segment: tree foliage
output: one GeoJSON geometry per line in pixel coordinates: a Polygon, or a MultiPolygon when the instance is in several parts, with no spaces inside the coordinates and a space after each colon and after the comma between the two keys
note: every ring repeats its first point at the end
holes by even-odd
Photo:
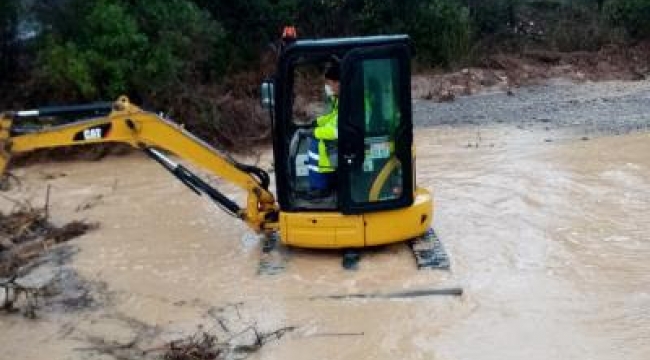
{"type": "Polygon", "coordinates": [[[1,0],[0,5],[0,86],[0,99],[6,103],[22,101],[4,98],[15,93],[25,94],[23,98],[37,103],[83,101],[114,98],[120,94],[126,94],[155,108],[170,110],[180,117],[201,124],[199,134],[207,137],[226,128],[244,132],[242,118],[249,118],[255,113],[253,101],[261,75],[260,69],[269,44],[277,41],[284,25],[296,25],[299,37],[314,38],[400,33],[408,33],[415,42],[417,63],[429,67],[446,67],[469,63],[474,56],[496,51],[516,51],[533,47],[563,51],[594,50],[614,40],[650,38],[650,0],[146,0],[1,0]],[[19,81],[21,92],[1,89],[13,89],[19,81]],[[26,41],[24,33],[36,34],[26,41]]]}
{"type": "Polygon", "coordinates": [[[610,0],[605,5],[605,11],[610,21],[615,25],[624,28],[630,36],[637,39],[650,37],[650,0],[610,0]]]}
{"type": "Polygon", "coordinates": [[[409,33],[415,42],[419,60],[429,65],[448,65],[461,58],[467,53],[470,43],[471,29],[468,9],[459,2],[454,0],[432,0],[428,1],[410,0],[401,1],[397,0],[368,0],[364,2],[360,17],[360,21],[363,33],[409,33]]]}
{"type": "Polygon", "coordinates": [[[40,9],[44,14],[42,21],[51,30],[43,35],[43,46],[38,50],[39,78],[60,92],[84,99],[109,98],[128,92],[138,95],[154,95],[185,80],[203,80],[214,76],[218,61],[218,44],[223,38],[223,30],[209,15],[194,4],[184,0],[151,0],[147,2],[135,2],[99,0],[90,1],[70,0],[59,3],[57,8],[40,9]],[[74,26],[69,26],[69,19],[76,19],[74,26]]]}
{"type": "Polygon", "coordinates": [[[6,74],[12,69],[15,61],[15,40],[18,30],[18,23],[19,5],[18,1],[11,0],[8,0],[0,2],[0,74],[6,74]]]}
{"type": "MultiPolygon", "coordinates": [[[[594,48],[607,40],[602,19],[607,19],[609,24],[625,28],[632,37],[650,36],[650,0],[609,0],[604,7],[604,0],[372,0],[152,0],[147,2],[128,0],[60,0],[34,3],[33,9],[43,27],[36,53],[38,60],[36,76],[64,96],[83,99],[114,97],[120,93],[129,93],[147,97],[167,92],[183,83],[204,83],[217,81],[223,76],[256,67],[261,54],[268,44],[276,40],[283,26],[289,24],[297,26],[302,37],[317,37],[360,35],[388,33],[409,33],[416,43],[418,61],[424,65],[447,66],[463,59],[475,44],[485,38],[504,36],[524,40],[528,37],[537,42],[563,50],[594,48]],[[574,26],[579,21],[584,26],[574,26]]],[[[0,3],[0,56],[3,68],[7,69],[11,41],[16,37],[18,0],[11,0],[0,3]]]]}
{"type": "Polygon", "coordinates": [[[154,0],[145,2],[122,0],[60,0],[36,4],[35,11],[44,28],[37,51],[38,64],[36,76],[64,97],[82,99],[110,98],[122,93],[136,94],[147,98],[184,83],[203,83],[216,80],[225,74],[234,73],[255,65],[263,49],[276,38],[285,24],[297,25],[302,36],[316,37],[392,33],[410,33],[417,45],[419,60],[432,65],[447,65],[464,55],[469,47],[471,32],[469,11],[457,0],[386,0],[341,0],[333,1],[311,0],[154,0]]]}
{"type": "Polygon", "coordinates": [[[516,13],[517,7],[522,2],[515,0],[474,0],[469,2],[469,5],[474,26],[474,30],[478,36],[487,36],[497,34],[507,33],[512,29],[516,22],[516,13]]]}

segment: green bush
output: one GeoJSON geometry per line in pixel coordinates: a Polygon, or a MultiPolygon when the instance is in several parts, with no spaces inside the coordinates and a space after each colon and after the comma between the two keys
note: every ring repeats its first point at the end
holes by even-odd
{"type": "Polygon", "coordinates": [[[210,17],[191,2],[183,0],[156,0],[132,5],[128,2],[102,0],[86,1],[74,7],[79,0],[64,2],[61,17],[46,17],[50,31],[44,34],[43,45],[38,51],[39,79],[69,97],[80,99],[114,98],[120,94],[127,93],[145,97],[165,91],[171,86],[189,80],[199,81],[210,77],[224,65],[218,63],[218,43],[222,38],[223,31],[210,17]],[[73,29],[69,29],[65,19],[76,19],[73,29]]]}
{"type": "MultiPolygon", "coordinates": [[[[226,29],[225,38],[223,45],[225,61],[228,65],[229,71],[236,71],[248,68],[258,62],[260,54],[269,43],[278,40],[284,25],[296,24],[298,20],[298,6],[307,7],[312,1],[304,0],[193,0],[196,4],[207,12],[226,29]]],[[[320,12],[309,16],[319,17],[327,16],[327,13],[320,12]]]]}
{"type": "Polygon", "coordinates": [[[15,47],[13,43],[17,33],[17,21],[19,10],[18,2],[9,0],[0,1],[0,78],[4,78],[13,66],[15,59],[15,47]]]}
{"type": "Polygon", "coordinates": [[[516,21],[516,12],[517,6],[521,4],[521,1],[515,0],[473,0],[470,9],[471,20],[473,24],[473,29],[477,37],[487,36],[497,34],[502,34],[511,32],[515,25],[516,21]]]}
{"type": "Polygon", "coordinates": [[[433,65],[441,64],[447,66],[462,58],[467,54],[470,44],[470,37],[471,31],[468,10],[454,1],[444,0],[437,0],[422,5],[407,28],[407,32],[413,37],[416,43],[420,61],[433,65]]]}
{"type": "Polygon", "coordinates": [[[631,38],[638,39],[650,37],[650,0],[611,0],[604,4],[604,13],[612,24],[624,28],[631,38]]]}
{"type": "Polygon", "coordinates": [[[455,0],[432,0],[428,1],[414,0],[401,1],[395,0],[367,0],[361,15],[362,29],[364,33],[408,33],[415,42],[419,61],[427,65],[440,65],[447,66],[466,55],[470,45],[471,29],[468,9],[455,0]]]}
{"type": "Polygon", "coordinates": [[[89,12],[81,14],[81,20],[74,38],[57,37],[57,34],[50,34],[46,39],[46,44],[40,54],[41,75],[54,86],[70,93],[78,92],[82,98],[94,98],[101,95],[113,97],[128,90],[131,75],[142,58],[148,39],[138,28],[135,18],[129,14],[125,6],[115,3],[111,3],[102,0],[96,2],[95,6],[88,8],[89,12]]]}
{"type": "Polygon", "coordinates": [[[583,3],[570,3],[558,8],[558,10],[550,13],[547,22],[549,24],[548,39],[548,46],[559,51],[596,51],[614,38],[614,31],[602,17],[593,1],[583,0],[583,3]]]}

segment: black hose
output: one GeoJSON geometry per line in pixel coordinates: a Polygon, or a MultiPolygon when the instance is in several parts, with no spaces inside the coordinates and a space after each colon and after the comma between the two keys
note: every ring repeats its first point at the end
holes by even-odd
{"type": "Polygon", "coordinates": [[[143,148],[144,152],[170,172],[184,184],[194,192],[199,195],[205,194],[225,211],[235,217],[241,217],[241,209],[238,204],[235,203],[219,191],[211,186],[184,166],[172,162],[161,154],[150,148],[143,148]]]}
{"type": "Polygon", "coordinates": [[[234,162],[235,166],[239,169],[255,177],[258,182],[263,189],[268,190],[270,183],[270,177],[268,173],[264,170],[258,167],[250,165],[242,164],[243,163],[234,162]]]}

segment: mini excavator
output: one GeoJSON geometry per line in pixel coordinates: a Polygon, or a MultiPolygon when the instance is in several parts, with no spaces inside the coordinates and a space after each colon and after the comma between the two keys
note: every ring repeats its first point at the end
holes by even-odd
{"type": "Polygon", "coordinates": [[[242,220],[258,233],[264,235],[263,253],[273,252],[279,243],[292,247],[346,250],[354,254],[356,249],[407,241],[412,249],[419,268],[449,268],[449,260],[431,227],[433,211],[432,194],[425,189],[416,186],[415,177],[410,71],[413,47],[408,35],[364,37],[290,41],[281,49],[275,74],[264,81],[261,87],[262,106],[269,110],[272,127],[276,196],[269,189],[271,182],[269,174],[261,168],[240,163],[194,136],[182,126],[163,116],[140,108],[123,96],[113,103],[98,103],[7,112],[0,114],[0,173],[5,172],[13,155],[40,149],[102,143],[125,143],[143,151],[196,193],[208,197],[228,213],[242,220]],[[295,110],[295,83],[302,68],[328,62],[335,58],[340,68],[336,185],[335,191],[328,198],[315,200],[303,195],[309,188],[307,159],[310,138],[304,130],[311,125],[300,120],[295,110]],[[173,154],[243,189],[248,194],[245,206],[239,205],[184,166],[171,159],[168,154],[173,154]]]}

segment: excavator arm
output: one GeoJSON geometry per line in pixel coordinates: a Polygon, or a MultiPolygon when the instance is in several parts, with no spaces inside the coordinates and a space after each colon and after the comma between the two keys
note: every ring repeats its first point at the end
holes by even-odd
{"type": "Polygon", "coordinates": [[[0,114],[0,174],[4,173],[12,155],[29,152],[38,149],[111,142],[128,144],[143,151],[163,166],[197,194],[205,194],[227,211],[246,222],[250,227],[259,232],[277,231],[278,225],[278,206],[272,193],[268,190],[269,178],[266,172],[256,167],[242,164],[235,161],[194,136],[181,126],[151,112],[145,111],[129,102],[128,97],[122,96],[113,104],[68,107],[12,112],[0,114]],[[247,191],[247,205],[242,208],[182,165],[173,161],[166,156],[165,152],[172,153],[247,191]],[[44,117],[61,115],[74,116],[85,116],[86,120],[74,121],[67,124],[32,128],[19,125],[44,117]]]}

